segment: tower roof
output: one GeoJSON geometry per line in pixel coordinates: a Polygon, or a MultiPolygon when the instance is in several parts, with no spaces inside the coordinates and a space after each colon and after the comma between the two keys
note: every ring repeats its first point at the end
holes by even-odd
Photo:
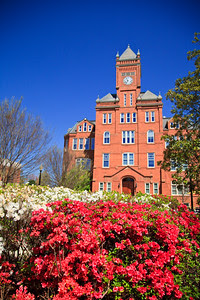
{"type": "Polygon", "coordinates": [[[120,57],[119,60],[132,60],[136,59],[136,55],[131,49],[129,45],[128,46],[127,48],[120,57]]]}

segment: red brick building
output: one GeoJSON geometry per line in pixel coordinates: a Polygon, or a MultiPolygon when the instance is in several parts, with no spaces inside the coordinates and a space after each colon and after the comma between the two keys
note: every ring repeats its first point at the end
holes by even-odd
{"type": "Polygon", "coordinates": [[[102,190],[113,191],[135,194],[140,191],[152,194],[162,194],[178,196],[185,203],[190,201],[190,196],[187,190],[182,187],[177,187],[172,181],[171,174],[175,171],[168,172],[162,171],[156,162],[162,160],[165,147],[165,142],[161,140],[161,136],[166,133],[173,133],[175,129],[170,118],[164,118],[162,112],[163,103],[161,95],[156,95],[148,90],[145,92],[141,92],[141,72],[140,53],[135,54],[129,46],[122,55],[117,54],[116,59],[116,94],[108,94],[102,98],[96,99],[96,121],[90,121],[85,119],[75,124],[73,128],[69,129],[65,137],[65,152],[71,151],[73,158],[72,162],[77,164],[84,161],[93,172],[92,191],[102,190]]]}

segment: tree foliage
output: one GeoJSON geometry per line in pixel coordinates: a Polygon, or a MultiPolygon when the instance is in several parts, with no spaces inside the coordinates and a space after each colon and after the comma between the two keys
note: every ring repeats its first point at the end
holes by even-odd
{"type": "MultiPolygon", "coordinates": [[[[188,52],[188,60],[194,60],[194,70],[188,73],[188,75],[182,78],[176,80],[175,87],[174,89],[168,91],[167,95],[167,99],[171,100],[172,104],[172,111],[174,123],[178,126],[174,136],[168,135],[162,136],[168,145],[166,150],[164,152],[164,159],[161,165],[164,170],[170,170],[171,161],[176,169],[176,171],[173,176],[178,184],[189,184],[191,195],[191,205],[193,210],[192,196],[195,189],[198,194],[200,190],[200,50],[196,49],[188,52]]],[[[199,46],[200,42],[199,37],[199,33],[195,33],[194,39],[194,43],[199,46]]]]}
{"type": "Polygon", "coordinates": [[[79,166],[75,166],[69,170],[63,179],[63,186],[79,191],[90,190],[91,188],[91,175],[90,171],[87,170],[84,165],[77,165],[79,166]]]}
{"type": "Polygon", "coordinates": [[[6,99],[0,103],[0,173],[1,181],[5,184],[10,181],[15,174],[20,171],[23,176],[29,174],[37,168],[43,159],[49,142],[49,134],[44,130],[42,122],[39,117],[34,117],[22,108],[22,100],[17,100],[13,99],[9,100],[6,99]]]}

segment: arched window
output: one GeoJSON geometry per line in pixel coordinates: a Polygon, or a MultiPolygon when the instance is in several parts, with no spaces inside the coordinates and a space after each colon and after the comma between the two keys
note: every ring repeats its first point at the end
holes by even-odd
{"type": "Polygon", "coordinates": [[[106,144],[110,144],[110,132],[106,131],[105,133],[104,131],[103,143],[106,144]]]}
{"type": "Polygon", "coordinates": [[[154,131],[153,130],[149,130],[147,133],[147,143],[154,143],[154,131]]]}

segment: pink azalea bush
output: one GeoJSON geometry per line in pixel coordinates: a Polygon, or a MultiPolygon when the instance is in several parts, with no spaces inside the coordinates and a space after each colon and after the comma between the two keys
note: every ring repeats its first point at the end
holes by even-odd
{"type": "MultiPolygon", "coordinates": [[[[0,275],[0,283],[12,277],[12,292],[7,293],[14,299],[32,300],[37,299],[69,300],[102,299],[126,299],[133,300],[148,299],[152,300],[161,299],[200,299],[199,285],[200,275],[200,265],[199,258],[200,250],[199,236],[200,232],[199,219],[183,205],[179,206],[177,210],[159,210],[152,204],[126,203],[122,202],[116,203],[112,201],[83,202],[66,199],[63,201],[59,201],[47,204],[48,210],[40,209],[33,212],[32,218],[28,227],[20,230],[20,238],[27,247],[27,254],[25,262],[5,269],[6,277],[3,271],[0,275]],[[9,273],[13,267],[13,274],[9,273]]],[[[10,282],[5,282],[5,286],[10,287],[10,282]]],[[[7,255],[3,261],[9,260],[7,255]]]]}

